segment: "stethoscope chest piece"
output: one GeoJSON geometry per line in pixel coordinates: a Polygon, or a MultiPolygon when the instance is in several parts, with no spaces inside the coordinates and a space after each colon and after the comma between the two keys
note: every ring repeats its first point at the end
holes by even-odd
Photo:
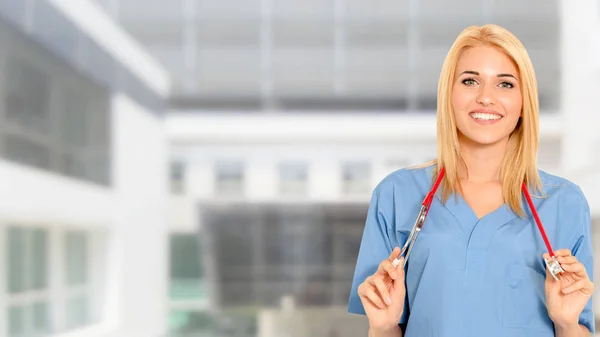
{"type": "Polygon", "coordinates": [[[556,256],[552,256],[550,260],[545,260],[547,266],[549,271],[553,277],[554,279],[558,281],[558,274],[559,274],[565,271],[564,270],[561,266],[556,256]]]}

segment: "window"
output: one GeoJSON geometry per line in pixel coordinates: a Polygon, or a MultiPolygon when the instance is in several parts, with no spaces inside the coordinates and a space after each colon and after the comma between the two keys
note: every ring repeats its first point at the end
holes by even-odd
{"type": "Polygon", "coordinates": [[[303,195],[307,193],[307,165],[303,163],[298,163],[291,162],[280,164],[279,170],[280,174],[280,193],[283,195],[303,195]]]}
{"type": "Polygon", "coordinates": [[[0,156],[17,163],[104,185],[110,184],[110,98],[107,90],[69,67],[53,53],[47,51],[13,30],[3,30],[0,40],[0,47],[8,51],[0,60],[0,69],[4,69],[0,81],[0,88],[4,89],[6,95],[0,95],[0,112],[3,116],[4,123],[0,126],[0,156]]]}
{"type": "Polygon", "coordinates": [[[184,187],[185,181],[185,164],[179,161],[175,161],[171,163],[170,172],[171,193],[180,194],[184,192],[185,186],[184,187]]]}
{"type": "Polygon", "coordinates": [[[6,289],[0,290],[6,292],[7,300],[6,307],[0,302],[0,310],[5,309],[8,325],[8,337],[40,336],[67,331],[93,323],[96,319],[91,309],[100,302],[93,302],[94,284],[90,276],[92,256],[91,243],[92,234],[85,231],[68,231],[57,229],[52,230],[29,227],[11,226],[6,229],[5,257],[6,261],[6,289]],[[61,314],[50,315],[57,312],[61,314]]]}
{"type": "Polygon", "coordinates": [[[50,95],[51,91],[50,82],[50,78],[46,72],[24,59],[20,59],[13,55],[8,58],[7,76],[6,80],[7,90],[7,95],[5,103],[6,115],[8,121],[17,125],[28,131],[45,134],[50,133],[50,95]]]}
{"type": "Polygon", "coordinates": [[[48,234],[46,230],[40,229],[12,227],[7,230],[7,243],[6,247],[8,274],[8,326],[9,336],[27,336],[49,332],[48,305],[50,300],[48,276],[48,234]]]}
{"type": "Polygon", "coordinates": [[[344,163],[342,168],[343,174],[342,173],[343,179],[342,189],[344,194],[361,194],[368,193],[371,187],[371,168],[368,162],[357,162],[348,162],[344,163]]]}
{"type": "Polygon", "coordinates": [[[204,288],[199,236],[195,234],[173,234],[171,237],[170,257],[171,263],[170,281],[171,285],[170,294],[172,300],[184,300],[188,301],[193,300],[205,299],[207,295],[204,288]]]}
{"type": "Polygon", "coordinates": [[[216,190],[217,194],[227,196],[240,195],[243,193],[244,177],[244,166],[242,162],[236,161],[222,161],[217,163],[216,168],[216,190]]]}
{"type": "Polygon", "coordinates": [[[89,318],[89,312],[88,308],[90,295],[88,271],[89,246],[87,233],[79,231],[70,231],[65,233],[64,241],[65,245],[64,255],[65,261],[65,273],[66,301],[65,305],[66,311],[65,315],[66,319],[66,328],[71,329],[88,324],[89,318]]]}
{"type": "Polygon", "coordinates": [[[217,318],[211,315],[210,313],[203,311],[173,310],[170,314],[169,321],[170,329],[172,336],[176,337],[181,336],[211,337],[216,335],[218,325],[217,322],[217,318]]]}

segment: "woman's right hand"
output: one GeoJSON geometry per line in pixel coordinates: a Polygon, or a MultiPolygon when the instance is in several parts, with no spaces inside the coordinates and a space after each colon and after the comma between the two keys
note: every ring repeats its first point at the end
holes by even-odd
{"type": "Polygon", "coordinates": [[[397,267],[392,266],[392,261],[400,254],[400,248],[396,247],[391,254],[388,259],[382,261],[374,274],[369,276],[358,288],[358,293],[366,313],[371,329],[382,331],[388,331],[397,327],[403,312],[406,292],[404,280],[405,276],[403,265],[404,265],[404,259],[403,257],[397,267]]]}

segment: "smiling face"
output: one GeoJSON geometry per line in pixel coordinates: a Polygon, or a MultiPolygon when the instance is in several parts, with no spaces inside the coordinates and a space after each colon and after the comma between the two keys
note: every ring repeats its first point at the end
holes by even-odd
{"type": "Polygon", "coordinates": [[[510,57],[497,48],[490,46],[479,46],[465,49],[460,56],[455,70],[452,94],[452,106],[460,140],[481,145],[489,145],[507,141],[517,124],[521,115],[523,101],[520,87],[518,70],[510,57]]]}

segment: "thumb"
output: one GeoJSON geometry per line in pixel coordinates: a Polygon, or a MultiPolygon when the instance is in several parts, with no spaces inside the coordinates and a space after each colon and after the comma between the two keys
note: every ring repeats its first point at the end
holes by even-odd
{"type": "Polygon", "coordinates": [[[398,290],[402,289],[402,291],[395,291],[394,294],[395,296],[402,297],[404,292],[405,284],[405,276],[404,263],[405,257],[402,257],[399,262],[398,266],[396,268],[397,274],[398,272],[398,276],[394,281],[394,287],[398,290]]]}

